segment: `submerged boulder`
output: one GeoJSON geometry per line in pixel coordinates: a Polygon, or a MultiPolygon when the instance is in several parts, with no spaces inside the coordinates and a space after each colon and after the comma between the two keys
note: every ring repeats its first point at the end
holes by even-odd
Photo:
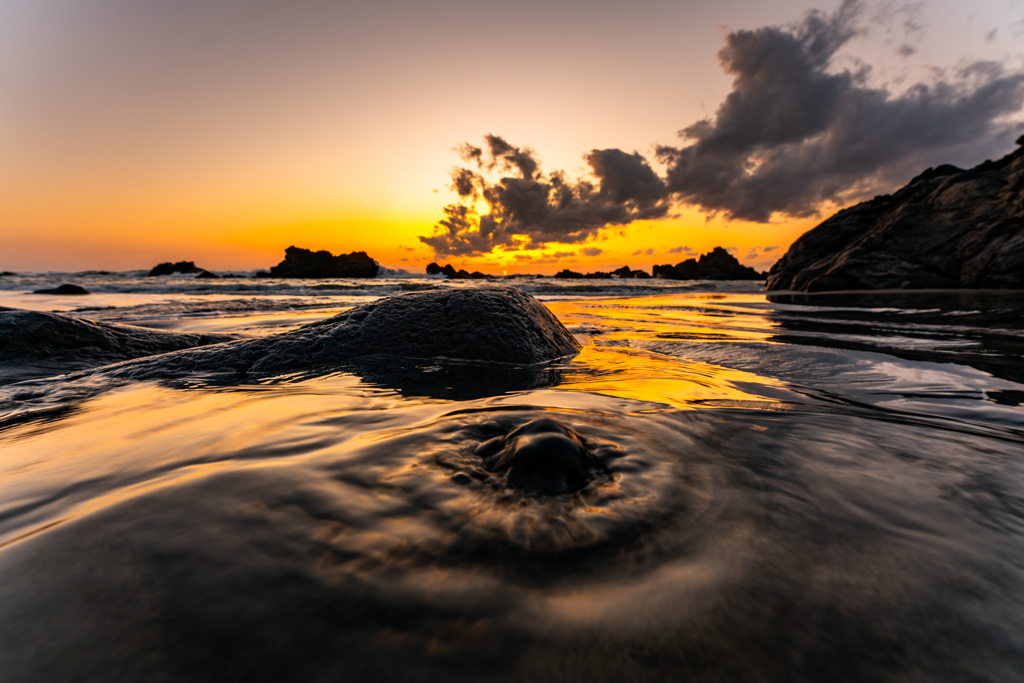
{"type": "Polygon", "coordinates": [[[38,290],[33,292],[33,294],[62,295],[87,295],[91,293],[78,285],[67,284],[63,284],[55,288],[38,290]]]}
{"type": "MultiPolygon", "coordinates": [[[[989,160],[967,171],[947,164],[924,172],[892,195],[880,196],[839,212],[799,238],[770,271],[767,283],[768,290],[826,291],[833,290],[973,288],[1024,288],[1024,147],[994,162],[989,160]]],[[[1024,145],[1024,135],[1016,143],[1024,145]]]]}
{"type": "Polygon", "coordinates": [[[586,486],[596,465],[595,459],[588,453],[586,444],[581,436],[574,430],[552,418],[544,417],[527,422],[503,437],[496,437],[480,445],[475,451],[484,461],[488,470],[505,475],[508,486],[525,492],[546,495],[556,495],[575,492],[586,486]]]}
{"type": "Polygon", "coordinates": [[[536,364],[579,353],[580,345],[551,312],[542,303],[518,289],[499,286],[424,291],[384,298],[287,333],[182,352],[137,362],[123,368],[129,375],[162,375],[189,372],[277,373],[330,370],[356,358],[385,355],[413,358],[444,358],[519,364],[536,364]]]}

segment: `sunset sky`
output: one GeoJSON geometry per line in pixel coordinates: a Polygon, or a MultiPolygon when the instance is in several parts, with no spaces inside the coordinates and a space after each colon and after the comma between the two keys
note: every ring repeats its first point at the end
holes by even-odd
{"type": "MultiPolygon", "coordinates": [[[[433,259],[471,270],[533,272],[652,267],[725,245],[748,265],[767,269],[797,237],[839,207],[899,186],[930,164],[970,165],[1010,152],[1024,120],[1024,2],[1020,0],[929,0],[919,3],[764,0],[520,0],[516,2],[267,0],[7,0],[0,4],[0,270],[135,269],[185,259],[214,270],[267,267],[281,260],[285,246],[367,252],[384,266],[419,271],[433,259]],[[537,224],[502,194],[505,237],[485,236],[471,220],[460,236],[434,234],[447,206],[460,203],[451,173],[463,167],[485,188],[550,189],[556,169],[576,193],[569,211],[546,205],[537,224]],[[497,136],[515,151],[494,157],[487,135],[497,136]],[[513,154],[525,154],[541,167],[524,175],[513,154]]],[[[468,194],[461,203],[483,215],[495,207],[468,194]]]]}

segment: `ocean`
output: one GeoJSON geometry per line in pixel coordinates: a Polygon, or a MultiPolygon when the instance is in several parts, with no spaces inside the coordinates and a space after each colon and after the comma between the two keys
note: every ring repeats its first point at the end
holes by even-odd
{"type": "MultiPolygon", "coordinates": [[[[527,279],[503,281],[542,300],[584,346],[579,355],[537,367],[502,367],[453,359],[372,358],[326,374],[191,376],[139,380],[90,367],[85,356],[4,361],[0,371],[0,681],[703,681],[1024,680],[1024,291],[904,291],[813,294],[762,292],[760,283],[527,279]],[[578,492],[548,496],[513,490],[487,470],[478,454],[490,438],[547,418],[573,431],[603,458],[600,472],[578,492]]],[[[141,271],[0,275],[0,305],[170,331],[252,337],[286,332],[382,297],[430,289],[488,285],[423,277],[334,280],[149,278],[141,271]],[[63,283],[82,285],[88,297],[30,294],[63,283]]]]}

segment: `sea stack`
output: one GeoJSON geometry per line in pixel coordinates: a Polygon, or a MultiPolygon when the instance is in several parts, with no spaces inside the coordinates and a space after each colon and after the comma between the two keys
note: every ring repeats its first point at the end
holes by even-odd
{"type": "Polygon", "coordinates": [[[178,274],[192,274],[206,272],[201,268],[196,266],[194,262],[188,261],[175,262],[177,263],[167,262],[159,264],[150,270],[148,277],[164,276],[178,274]]]}
{"type": "Polygon", "coordinates": [[[740,264],[738,260],[722,247],[715,247],[712,251],[699,257],[699,259],[690,258],[675,265],[656,265],[653,269],[654,278],[680,280],[760,280],[765,277],[765,273],[760,273],[754,269],[740,264]]]}
{"type": "MultiPolygon", "coordinates": [[[[767,290],[821,291],[880,289],[971,288],[1024,288],[1024,149],[1019,149],[997,161],[987,161],[967,171],[950,165],[927,169],[894,194],[882,196],[840,211],[798,239],[769,272],[767,290]]],[[[1024,145],[1024,135],[1016,143],[1024,145]]]]}
{"type": "Polygon", "coordinates": [[[324,250],[314,252],[307,249],[290,246],[285,251],[285,259],[270,269],[269,277],[282,278],[375,278],[380,270],[376,261],[363,251],[346,254],[334,255],[324,250]]]}

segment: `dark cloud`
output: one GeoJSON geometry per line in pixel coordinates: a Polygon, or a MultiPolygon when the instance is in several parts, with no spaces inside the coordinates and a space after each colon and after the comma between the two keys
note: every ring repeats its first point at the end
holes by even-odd
{"type": "MultiPolygon", "coordinates": [[[[1007,119],[1024,105],[1024,72],[1009,72],[995,62],[974,62],[898,92],[868,85],[869,68],[841,68],[837,52],[863,30],[858,0],[845,0],[835,13],[810,12],[797,24],[731,32],[718,56],[724,69],[733,79],[732,89],[713,116],[680,130],[685,146],[658,146],[656,156],[667,168],[662,179],[641,155],[616,149],[593,150],[583,157],[591,169],[588,177],[572,180],[559,170],[545,174],[533,152],[488,133],[481,148],[467,143],[456,149],[464,161],[475,168],[454,168],[451,185],[461,202],[447,207],[432,236],[419,238],[440,256],[487,253],[495,248],[538,249],[549,243],[581,243],[595,236],[603,227],[665,217],[673,200],[733,219],[766,222],[775,214],[802,217],[814,216],[825,202],[850,203],[899,186],[926,167],[946,163],[970,164],[1005,151],[1022,126],[1007,119]],[[489,211],[479,216],[474,209],[482,199],[489,211]]],[[[920,32],[914,4],[893,9],[883,23],[904,15],[903,34],[920,32]]]]}
{"type": "Polygon", "coordinates": [[[452,170],[452,189],[460,196],[460,203],[447,206],[432,236],[419,238],[440,256],[481,254],[500,246],[508,249],[541,248],[548,242],[577,243],[586,241],[607,225],[623,225],[638,220],[664,217],[668,210],[667,187],[642,156],[616,150],[593,150],[585,156],[593,179],[570,180],[561,170],[543,174],[531,150],[512,145],[499,136],[489,134],[485,138],[486,150],[467,144],[457,148],[463,159],[476,165],[477,169],[458,167],[452,170]],[[490,211],[481,215],[473,208],[477,200],[485,201],[490,211]],[[483,175],[495,171],[505,174],[492,182],[483,175]]]}
{"type": "Polygon", "coordinates": [[[603,253],[603,249],[595,247],[588,247],[580,250],[580,253],[586,256],[594,257],[599,255],[603,253]]]}
{"type": "Polygon", "coordinates": [[[682,148],[660,147],[657,156],[668,165],[668,187],[678,200],[730,218],[766,222],[774,211],[796,217],[814,215],[823,201],[847,202],[865,197],[909,179],[926,166],[963,156],[998,152],[1008,146],[1014,126],[999,120],[1024,105],[1024,73],[1006,73],[999,64],[976,62],[928,83],[920,83],[899,94],[865,85],[867,71],[836,70],[834,58],[838,50],[858,32],[858,2],[846,0],[832,16],[812,11],[799,25],[732,32],[718,56],[725,70],[734,77],[733,88],[712,119],[697,122],[679,133],[693,144],[682,148]]]}
{"type": "Polygon", "coordinates": [[[678,247],[669,248],[667,253],[673,254],[678,253],[686,253],[688,254],[693,253],[696,251],[687,246],[680,246],[678,247]]]}

